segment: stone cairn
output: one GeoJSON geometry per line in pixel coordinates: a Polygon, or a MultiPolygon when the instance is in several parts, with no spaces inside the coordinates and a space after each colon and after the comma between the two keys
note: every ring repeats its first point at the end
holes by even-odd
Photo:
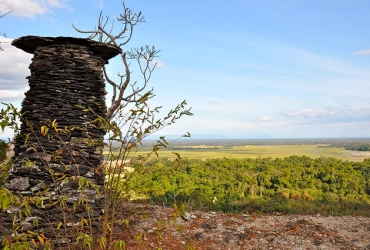
{"type": "MultiPolygon", "coordinates": [[[[19,136],[15,140],[15,154],[13,164],[4,186],[14,194],[20,197],[31,197],[38,201],[31,205],[31,215],[25,216],[16,221],[18,228],[16,234],[20,235],[28,230],[42,232],[46,239],[51,239],[53,249],[65,247],[66,240],[73,241],[75,230],[82,218],[88,218],[91,223],[97,237],[103,213],[104,197],[98,194],[104,191],[104,174],[98,170],[103,160],[101,143],[106,132],[95,120],[98,116],[105,117],[106,113],[105,97],[106,93],[102,67],[113,57],[122,51],[117,47],[86,39],[66,37],[47,37],[25,36],[13,41],[12,45],[34,55],[32,62],[29,67],[31,75],[27,77],[30,89],[26,92],[21,111],[24,115],[19,136]],[[84,191],[81,187],[81,177],[89,181],[100,188],[87,187],[84,191]],[[83,198],[85,206],[76,206],[83,198]],[[91,208],[89,214],[86,209],[86,205],[91,208]],[[55,229],[60,225],[62,233],[55,229]],[[63,206],[56,201],[65,201],[63,206]],[[54,127],[50,125],[55,120],[54,127]],[[71,237],[66,237],[66,231],[71,237]],[[55,128],[61,129],[58,133],[55,128]]],[[[9,236],[12,232],[14,215],[21,211],[19,207],[12,207],[0,215],[0,238],[9,236]]]]}

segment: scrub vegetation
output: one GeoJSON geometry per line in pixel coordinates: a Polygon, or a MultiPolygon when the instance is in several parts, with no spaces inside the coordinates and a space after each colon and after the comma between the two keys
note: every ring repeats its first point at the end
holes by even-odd
{"type": "MultiPolygon", "coordinates": [[[[370,144],[368,139],[302,139],[268,140],[190,140],[186,139],[172,143],[158,153],[160,158],[153,157],[133,180],[134,186],[128,187],[134,199],[140,199],[159,204],[167,204],[178,203],[185,204],[190,209],[200,209],[221,210],[225,212],[232,212],[245,213],[249,211],[309,214],[346,215],[362,215],[369,216],[370,200],[370,160],[367,152],[348,150],[353,148],[358,150],[358,144],[368,148],[370,144]],[[180,166],[174,168],[174,150],[178,151],[182,158],[180,166]]],[[[137,154],[146,153],[147,146],[151,143],[146,141],[137,154]]]]}
{"type": "Polygon", "coordinates": [[[248,158],[238,159],[234,158],[196,159],[182,159],[182,165],[174,169],[172,160],[165,158],[152,160],[140,174],[135,175],[134,181],[135,185],[132,189],[137,197],[145,198],[154,203],[170,204],[174,202],[186,204],[188,208],[204,208],[214,210],[221,210],[225,212],[238,212],[245,213],[249,211],[254,211],[271,213],[276,212],[286,213],[342,215],[347,214],[369,216],[370,200],[370,158],[361,162],[345,161],[331,157],[331,158],[320,157],[315,159],[307,156],[291,156],[282,158],[275,158],[269,157],[252,159],[248,158]]]}

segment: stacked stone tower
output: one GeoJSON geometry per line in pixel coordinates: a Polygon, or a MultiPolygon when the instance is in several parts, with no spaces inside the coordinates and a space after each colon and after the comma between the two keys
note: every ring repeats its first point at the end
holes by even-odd
{"type": "MultiPolygon", "coordinates": [[[[20,134],[15,141],[15,155],[12,167],[4,187],[20,197],[32,197],[39,202],[32,204],[31,215],[15,222],[19,224],[18,234],[30,230],[43,232],[46,238],[51,238],[55,247],[62,247],[67,239],[54,230],[62,222],[62,229],[72,229],[81,219],[88,217],[97,233],[99,229],[99,220],[103,213],[104,199],[98,192],[103,192],[104,176],[102,172],[97,170],[101,165],[103,160],[101,143],[106,132],[95,119],[100,116],[105,118],[106,112],[105,97],[106,93],[102,67],[113,57],[122,51],[117,47],[85,39],[66,37],[46,37],[26,36],[13,41],[12,45],[34,55],[32,62],[29,67],[31,75],[27,77],[30,89],[25,93],[25,98],[22,104],[23,117],[20,134]],[[81,188],[82,179],[87,183],[91,183],[98,186],[99,190],[87,185],[85,189],[81,188]],[[91,209],[89,213],[83,208],[75,205],[81,201],[91,209]],[[57,202],[61,200],[66,203],[66,208],[57,202]]],[[[13,215],[18,212],[18,207],[13,207],[6,212],[0,215],[0,223],[5,230],[1,230],[0,237],[9,236],[14,225],[13,215]]]]}

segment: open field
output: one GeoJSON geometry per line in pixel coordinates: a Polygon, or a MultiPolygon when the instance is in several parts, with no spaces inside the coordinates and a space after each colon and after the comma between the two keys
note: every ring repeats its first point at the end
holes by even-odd
{"type": "MultiPolygon", "coordinates": [[[[282,158],[294,155],[301,156],[305,155],[313,158],[326,157],[332,157],[344,160],[353,161],[362,161],[366,158],[370,158],[370,151],[352,151],[341,148],[327,147],[331,144],[304,144],[302,145],[241,145],[233,146],[211,145],[200,145],[172,146],[171,148],[158,151],[159,157],[175,158],[175,155],[171,152],[176,152],[180,154],[182,158],[202,158],[206,159],[213,158],[259,158],[269,157],[276,158],[282,158]]],[[[139,151],[138,154],[146,154],[150,151],[139,151]]]]}
{"type": "Polygon", "coordinates": [[[247,146],[238,146],[223,148],[218,147],[216,148],[202,148],[196,147],[192,149],[188,147],[184,149],[180,147],[175,147],[174,150],[162,150],[159,154],[160,157],[174,157],[173,152],[178,152],[182,157],[193,158],[221,158],[225,157],[230,158],[255,158],[259,157],[264,158],[264,157],[281,158],[288,157],[294,155],[305,155],[313,158],[326,157],[333,157],[344,160],[355,161],[363,161],[363,159],[370,157],[370,152],[365,152],[345,150],[340,148],[332,148],[318,147],[321,146],[327,146],[325,145],[283,145],[261,146],[245,145],[247,146]]]}

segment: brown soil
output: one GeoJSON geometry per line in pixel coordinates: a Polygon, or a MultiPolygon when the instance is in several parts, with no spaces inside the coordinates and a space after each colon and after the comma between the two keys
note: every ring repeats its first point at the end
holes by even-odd
{"type": "Polygon", "coordinates": [[[315,215],[286,215],[278,214],[272,215],[248,214],[240,215],[198,211],[187,212],[185,216],[174,219],[174,209],[158,206],[152,206],[127,204],[127,211],[129,224],[123,223],[121,234],[127,244],[127,249],[204,249],[228,249],[232,250],[245,249],[360,249],[370,249],[370,218],[365,217],[345,216],[338,217],[315,215]]]}

